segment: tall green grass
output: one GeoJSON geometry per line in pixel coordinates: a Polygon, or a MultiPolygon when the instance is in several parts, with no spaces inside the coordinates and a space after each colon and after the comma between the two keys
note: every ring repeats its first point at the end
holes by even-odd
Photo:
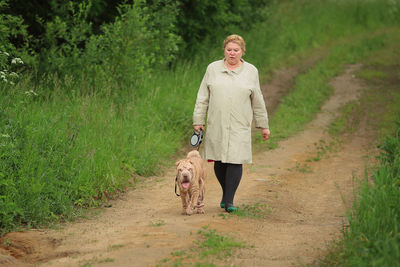
{"type": "MultiPolygon", "coordinates": [[[[151,175],[159,172],[164,164],[175,155],[191,132],[191,120],[196,93],[207,64],[211,61],[223,57],[220,42],[205,53],[181,61],[174,69],[144,75],[136,84],[128,84],[121,91],[110,85],[119,82],[102,80],[98,83],[86,82],[96,80],[96,71],[88,73],[82,78],[50,73],[35,84],[27,73],[16,86],[0,83],[0,228],[3,233],[22,226],[38,227],[51,221],[70,218],[83,207],[98,205],[103,199],[126,187],[132,175],[151,175]],[[95,92],[108,92],[101,95],[95,92]]],[[[257,66],[262,74],[271,72],[292,55],[306,56],[304,52],[341,37],[346,39],[358,32],[360,37],[354,43],[335,42],[326,58],[308,72],[297,79],[295,93],[284,100],[281,108],[271,120],[273,139],[284,138],[300,130],[303,124],[309,121],[322,103],[330,95],[330,89],[325,82],[343,69],[342,64],[354,62],[383,44],[385,40],[384,36],[370,36],[362,34],[387,25],[398,25],[393,15],[399,15],[399,3],[375,0],[362,5],[360,1],[296,1],[274,2],[268,7],[269,19],[252,31],[242,33],[248,44],[248,52],[245,59],[257,66]]]]}
{"type": "Polygon", "coordinates": [[[294,55],[300,56],[300,60],[303,60],[310,55],[308,50],[330,44],[335,45],[335,41],[343,37],[350,38],[364,32],[372,32],[382,27],[390,25],[399,25],[400,9],[400,3],[397,1],[385,0],[373,0],[369,1],[359,0],[313,0],[311,1],[274,1],[267,7],[268,15],[268,20],[256,27],[256,30],[242,33],[245,38],[249,40],[247,56],[250,61],[260,68],[262,73],[270,72],[283,65],[292,64],[296,62],[294,55]]]}
{"type": "Polygon", "coordinates": [[[148,90],[152,93],[140,92],[136,95],[129,95],[118,104],[105,98],[93,96],[87,97],[66,97],[62,94],[43,99],[33,91],[25,91],[23,82],[14,88],[8,88],[8,94],[3,94],[0,98],[0,105],[5,108],[0,111],[1,146],[0,181],[0,219],[3,230],[12,229],[20,225],[40,226],[42,222],[72,216],[76,208],[96,205],[106,198],[126,186],[131,175],[148,175],[160,173],[159,169],[168,161],[169,156],[181,148],[181,141],[189,135],[190,127],[186,122],[190,121],[195,91],[187,90],[187,86],[199,82],[191,79],[194,75],[186,76],[180,71],[174,75],[165,75],[146,82],[141,90],[148,90]]]}
{"type": "Polygon", "coordinates": [[[355,199],[353,210],[349,216],[349,227],[345,229],[343,238],[333,250],[321,262],[320,266],[398,266],[400,261],[400,115],[397,121],[397,129],[394,136],[388,136],[382,146],[382,152],[380,156],[380,163],[376,170],[372,174],[371,178],[365,177],[361,184],[355,199]]]}
{"type": "Polygon", "coordinates": [[[369,36],[361,35],[351,42],[342,42],[328,50],[328,55],[305,73],[297,76],[295,81],[294,90],[283,98],[279,108],[271,119],[270,125],[273,130],[273,137],[269,142],[272,147],[275,147],[277,142],[288,137],[293,135],[297,132],[303,130],[305,125],[313,119],[326,99],[332,94],[332,88],[328,82],[343,71],[345,65],[355,63],[360,60],[365,56],[383,47],[385,45],[387,34],[380,34],[375,36],[369,36]]]}

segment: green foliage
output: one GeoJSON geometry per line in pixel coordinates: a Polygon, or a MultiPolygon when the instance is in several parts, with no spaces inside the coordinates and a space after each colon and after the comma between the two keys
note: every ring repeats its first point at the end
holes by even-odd
{"type": "MultiPolygon", "coordinates": [[[[1,116],[0,121],[1,146],[0,146],[2,186],[0,190],[3,217],[0,218],[0,226],[5,232],[22,225],[39,226],[53,220],[66,219],[83,207],[98,205],[104,199],[125,187],[132,174],[149,175],[156,173],[161,165],[169,162],[169,157],[180,148],[184,136],[189,135],[190,127],[185,122],[190,121],[195,91],[186,89],[196,87],[201,74],[193,81],[194,74],[185,74],[189,70],[182,70],[174,75],[163,75],[145,83],[139,102],[131,95],[124,103],[118,104],[106,98],[94,97],[72,97],[66,98],[65,94],[46,96],[42,88],[26,91],[27,84],[21,82],[6,91],[0,91],[1,116]],[[165,90],[159,89],[162,83],[165,90]],[[182,104],[176,106],[177,101],[182,104]]],[[[56,78],[51,85],[55,92],[62,92],[60,82],[56,78]]]]}
{"type": "Polygon", "coordinates": [[[248,205],[246,204],[239,207],[238,211],[231,213],[239,217],[255,218],[260,219],[264,219],[268,217],[271,213],[271,208],[267,207],[267,205],[266,204],[254,203],[256,204],[248,205]]]}
{"type": "Polygon", "coordinates": [[[204,226],[198,232],[200,240],[194,241],[197,247],[188,251],[177,251],[171,253],[173,261],[169,258],[165,258],[156,266],[187,266],[185,265],[194,266],[221,266],[216,263],[220,262],[226,264],[226,259],[232,256],[232,250],[236,248],[244,248],[249,247],[243,242],[237,241],[236,239],[228,235],[222,235],[217,232],[216,229],[209,229],[208,226],[204,226]]]}
{"type": "Polygon", "coordinates": [[[0,0],[0,85],[3,83],[9,83],[13,84],[17,81],[18,75],[24,65],[20,57],[16,56],[19,54],[17,48],[10,40],[15,40],[20,39],[23,41],[18,45],[25,46],[24,41],[28,36],[26,29],[26,25],[23,24],[23,20],[19,17],[8,14],[3,13],[8,7],[8,2],[5,0],[0,0]]]}
{"type": "Polygon", "coordinates": [[[160,0],[161,1],[153,1],[153,6],[146,6],[145,1],[135,1],[133,5],[122,5],[119,10],[121,15],[113,23],[102,27],[103,34],[92,37],[87,45],[83,68],[87,70],[88,78],[92,80],[91,87],[104,87],[110,89],[106,93],[109,95],[113,89],[121,89],[126,90],[133,89],[138,86],[143,79],[148,78],[153,69],[160,69],[174,60],[178,51],[178,45],[180,38],[174,33],[175,29],[176,4],[160,0]]]}
{"type": "Polygon", "coordinates": [[[360,123],[360,118],[364,113],[360,105],[356,101],[352,101],[342,106],[339,110],[339,114],[337,117],[329,126],[328,132],[333,136],[337,136],[344,133],[354,133],[357,129],[360,123]]]}
{"type": "Polygon", "coordinates": [[[38,66],[38,72],[41,78],[45,75],[49,75],[50,79],[59,78],[63,84],[70,76],[74,81],[74,91],[80,94],[99,94],[108,96],[115,95],[121,96],[121,90],[127,92],[132,91],[148,78],[155,69],[162,69],[176,59],[180,38],[175,32],[175,18],[177,14],[177,6],[173,1],[165,0],[152,1],[150,6],[144,1],[136,1],[132,4],[123,4],[118,7],[119,14],[112,23],[102,25],[99,34],[92,34],[92,24],[87,20],[92,6],[90,1],[79,3],[68,2],[67,9],[70,15],[63,19],[56,15],[53,20],[44,23],[46,33],[43,41],[44,45],[41,54],[41,61],[38,66]]]}
{"type": "Polygon", "coordinates": [[[269,71],[282,63],[282,59],[286,58],[294,52],[298,53],[303,52],[311,48],[316,48],[345,36],[349,36],[366,31],[371,31],[386,25],[398,25],[400,14],[400,2],[391,0],[373,0],[369,1],[357,0],[316,0],[312,1],[276,1],[267,6],[267,19],[265,23],[262,23],[263,30],[257,31],[245,31],[242,35],[248,40],[265,40],[262,42],[248,42],[247,57],[249,61],[265,70],[269,71]]]}
{"type": "Polygon", "coordinates": [[[387,138],[385,144],[381,147],[383,150],[381,158],[381,163],[377,170],[373,172],[373,184],[366,178],[361,184],[359,197],[355,201],[353,213],[349,217],[350,226],[345,233],[344,247],[345,245],[344,258],[345,266],[360,266],[368,264],[370,266],[393,266],[397,265],[400,259],[400,167],[400,126],[395,136],[387,138]]]}
{"type": "Polygon", "coordinates": [[[380,36],[366,37],[361,36],[359,40],[355,40],[350,44],[344,43],[335,47],[330,51],[329,55],[305,73],[297,76],[295,84],[295,90],[290,93],[283,98],[279,109],[271,120],[270,124],[274,131],[274,138],[269,141],[269,143],[278,141],[288,137],[303,129],[306,123],[311,121],[319,110],[323,103],[332,93],[332,89],[329,85],[329,80],[340,73],[343,69],[343,65],[355,62],[368,54],[381,48],[385,42],[385,35],[380,36]]]}
{"type": "MultiPolygon", "coordinates": [[[[11,54],[11,55],[15,55],[16,51],[16,45],[11,41],[20,39],[22,41],[28,37],[27,30],[26,31],[27,26],[23,24],[23,19],[18,16],[7,14],[6,12],[8,8],[8,0],[0,0],[0,51],[5,51],[11,54]]],[[[15,42],[18,44],[21,42],[15,42]]]]}
{"type": "Polygon", "coordinates": [[[84,1],[80,3],[69,1],[64,4],[67,11],[61,15],[56,15],[51,21],[45,22],[41,21],[45,29],[45,33],[41,42],[39,69],[40,72],[45,72],[52,73],[56,72],[60,75],[68,71],[81,67],[81,59],[83,52],[82,48],[91,35],[92,31],[91,23],[87,22],[88,15],[91,5],[89,1],[84,1]],[[63,16],[66,12],[68,16],[63,16]]]}
{"type": "Polygon", "coordinates": [[[233,33],[239,30],[249,30],[252,25],[259,21],[263,21],[266,17],[266,6],[269,0],[237,0],[233,1],[223,0],[181,0],[179,7],[181,11],[178,15],[178,21],[177,26],[184,41],[184,49],[189,57],[195,52],[197,57],[199,54],[206,54],[210,51],[210,46],[214,47],[217,42],[221,48],[223,37],[233,33]]]}
{"type": "MultiPolygon", "coordinates": [[[[96,128],[89,129],[86,124],[95,119],[75,106],[67,107],[59,103],[58,108],[64,109],[64,114],[57,114],[57,109],[52,105],[41,106],[29,105],[30,98],[35,96],[25,94],[18,104],[9,103],[7,97],[3,98],[2,106],[8,106],[7,110],[1,113],[1,124],[2,134],[0,150],[1,159],[0,172],[3,177],[0,192],[2,199],[2,216],[0,223],[1,229],[6,230],[22,224],[36,227],[45,222],[59,219],[72,214],[74,206],[78,208],[88,205],[95,205],[97,200],[102,198],[104,193],[110,193],[120,187],[123,181],[116,181],[113,175],[121,175],[120,161],[110,159],[105,160],[104,156],[112,152],[112,150],[96,152],[97,149],[113,145],[102,138],[88,140],[96,128]]],[[[104,126],[103,131],[108,132],[107,126],[104,126]]]]}
{"type": "Polygon", "coordinates": [[[196,242],[201,250],[200,255],[201,259],[212,255],[219,256],[224,253],[225,256],[232,256],[231,252],[232,248],[241,248],[246,246],[241,242],[237,241],[233,238],[229,236],[226,236],[218,234],[215,229],[207,229],[207,226],[197,232],[204,237],[204,240],[196,242]]]}

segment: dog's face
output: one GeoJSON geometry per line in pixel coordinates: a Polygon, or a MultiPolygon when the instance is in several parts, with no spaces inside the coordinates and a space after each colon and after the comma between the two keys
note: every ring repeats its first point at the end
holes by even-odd
{"type": "Polygon", "coordinates": [[[194,175],[193,170],[194,172],[194,168],[193,165],[190,160],[181,160],[176,163],[177,175],[179,182],[181,185],[183,189],[188,189],[193,179],[194,175]]]}

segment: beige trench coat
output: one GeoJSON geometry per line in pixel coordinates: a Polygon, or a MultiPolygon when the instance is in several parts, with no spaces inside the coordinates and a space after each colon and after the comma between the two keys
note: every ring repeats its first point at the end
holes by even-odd
{"type": "Polygon", "coordinates": [[[237,164],[252,163],[251,128],[253,117],[257,128],[269,128],[267,112],[262,93],[260,89],[258,71],[255,66],[244,61],[241,67],[231,71],[226,67],[223,59],[212,63],[208,66],[200,86],[197,97],[193,115],[193,125],[205,125],[205,118],[207,114],[207,125],[204,142],[203,157],[205,159],[237,164]]]}

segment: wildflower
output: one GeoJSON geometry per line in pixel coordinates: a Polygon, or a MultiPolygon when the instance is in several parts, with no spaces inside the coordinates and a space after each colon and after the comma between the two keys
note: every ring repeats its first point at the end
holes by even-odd
{"type": "Polygon", "coordinates": [[[22,60],[20,59],[22,58],[13,58],[11,62],[13,64],[24,64],[22,60]]]}
{"type": "Polygon", "coordinates": [[[25,94],[28,95],[32,95],[37,96],[38,94],[32,90],[28,90],[30,91],[25,91],[25,94]]]}
{"type": "Polygon", "coordinates": [[[11,72],[9,75],[9,77],[16,78],[18,78],[18,74],[14,72],[11,72]]]}

